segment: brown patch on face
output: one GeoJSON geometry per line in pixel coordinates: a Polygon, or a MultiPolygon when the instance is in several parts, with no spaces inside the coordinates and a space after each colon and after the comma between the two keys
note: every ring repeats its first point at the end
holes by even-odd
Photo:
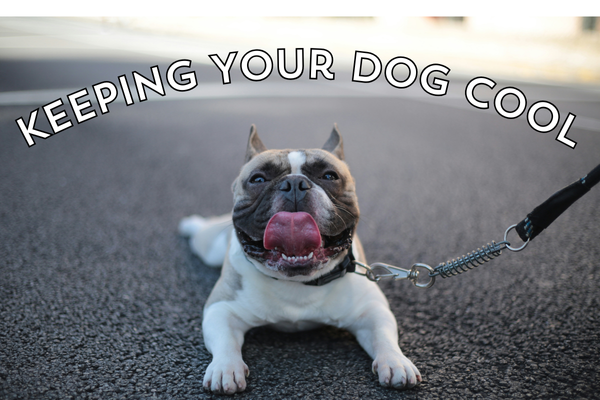
{"type": "Polygon", "coordinates": [[[234,208],[232,217],[235,225],[241,227],[252,240],[262,240],[262,235],[267,224],[273,213],[271,209],[273,196],[277,193],[277,185],[283,177],[290,173],[291,169],[287,157],[289,150],[268,150],[255,157],[242,167],[242,171],[234,183],[234,208]]]}
{"type": "Polygon", "coordinates": [[[346,163],[324,150],[316,149],[307,151],[307,157],[306,162],[301,169],[303,174],[320,186],[327,195],[333,204],[335,208],[330,219],[330,226],[328,230],[329,234],[335,234],[348,227],[356,225],[360,214],[355,189],[355,182],[346,163]]]}

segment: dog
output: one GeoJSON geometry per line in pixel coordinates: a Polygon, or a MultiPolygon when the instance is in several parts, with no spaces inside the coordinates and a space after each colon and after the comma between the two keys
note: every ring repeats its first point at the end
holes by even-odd
{"type": "Polygon", "coordinates": [[[353,259],[366,263],[362,246],[356,234],[359,212],[354,180],[344,159],[343,141],[336,124],[322,149],[284,150],[267,150],[252,124],[243,167],[232,185],[234,204],[232,213],[219,217],[205,218],[195,215],[183,219],[179,225],[179,233],[190,238],[191,249],[209,266],[222,266],[221,274],[205,304],[203,318],[203,334],[206,347],[213,357],[205,373],[203,387],[216,393],[231,394],[244,391],[249,370],[241,353],[245,333],[251,328],[265,326],[288,332],[308,330],[325,325],[346,329],[355,335],[359,343],[373,359],[372,368],[382,386],[399,389],[415,387],[421,380],[421,374],[412,362],[404,356],[398,344],[398,327],[386,298],[376,283],[352,272],[354,268],[353,259]]]}

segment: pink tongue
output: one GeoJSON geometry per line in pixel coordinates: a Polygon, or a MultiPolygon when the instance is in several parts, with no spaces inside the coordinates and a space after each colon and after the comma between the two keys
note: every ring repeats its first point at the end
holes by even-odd
{"type": "Polygon", "coordinates": [[[270,219],[265,230],[263,241],[264,247],[269,250],[276,248],[283,249],[283,253],[289,256],[303,256],[308,254],[321,246],[321,237],[319,229],[315,221],[310,214],[303,212],[297,212],[293,213],[287,212],[279,212],[270,219]]]}

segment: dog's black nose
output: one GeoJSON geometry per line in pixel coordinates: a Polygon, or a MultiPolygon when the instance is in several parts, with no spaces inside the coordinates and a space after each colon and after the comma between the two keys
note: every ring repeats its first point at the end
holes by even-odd
{"type": "Polygon", "coordinates": [[[295,206],[304,199],[309,190],[312,188],[312,184],[306,177],[299,175],[292,176],[288,176],[280,185],[279,190],[283,192],[283,197],[293,203],[295,206]]]}

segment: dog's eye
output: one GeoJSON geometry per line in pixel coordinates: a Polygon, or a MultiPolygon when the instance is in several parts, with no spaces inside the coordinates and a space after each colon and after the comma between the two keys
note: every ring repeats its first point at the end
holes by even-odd
{"type": "Polygon", "coordinates": [[[335,180],[339,179],[338,175],[334,172],[331,171],[324,174],[321,179],[326,180],[332,181],[335,180]]]}
{"type": "Polygon", "coordinates": [[[266,182],[266,178],[261,174],[255,174],[250,178],[249,182],[252,183],[262,183],[266,182]]]}

